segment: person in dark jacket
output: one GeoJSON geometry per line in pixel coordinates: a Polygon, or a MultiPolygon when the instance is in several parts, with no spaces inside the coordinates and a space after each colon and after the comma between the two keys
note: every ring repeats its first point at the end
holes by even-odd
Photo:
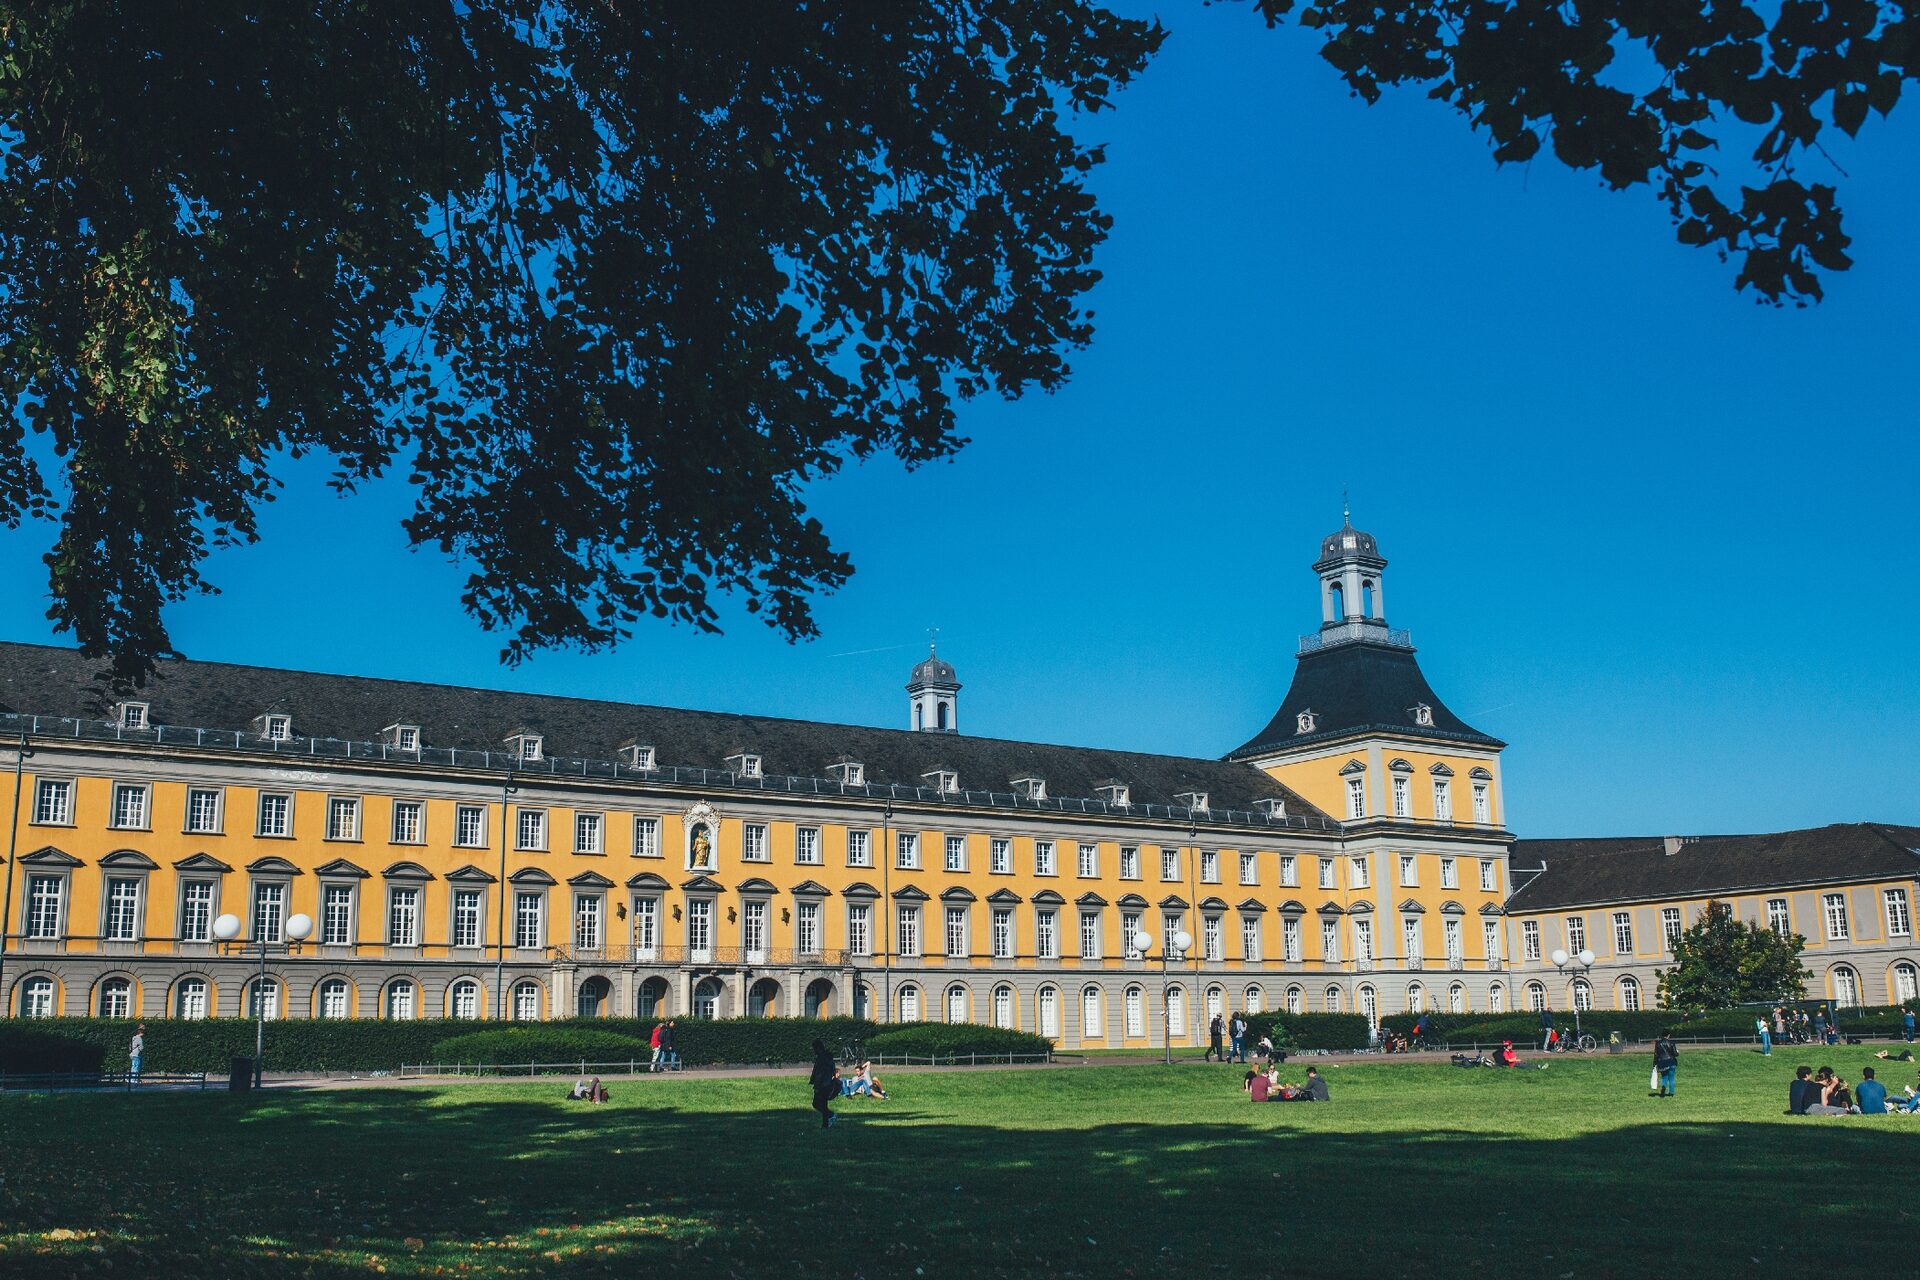
{"type": "Polygon", "coordinates": [[[1311,1101],[1320,1102],[1327,1102],[1330,1098],[1329,1092],[1324,1079],[1318,1072],[1316,1068],[1311,1067],[1307,1068],[1306,1093],[1311,1101]]]}
{"type": "Polygon", "coordinates": [[[812,1108],[821,1115],[823,1129],[830,1127],[834,1119],[830,1106],[831,1101],[840,1094],[841,1088],[837,1069],[832,1056],[821,1039],[816,1038],[813,1043],[814,1059],[810,1077],[812,1108]]]}
{"type": "Polygon", "coordinates": [[[1225,1063],[1226,1059],[1223,1043],[1224,1025],[1222,1017],[1216,1013],[1209,1023],[1210,1045],[1204,1060],[1218,1060],[1225,1063]]]}
{"type": "Polygon", "coordinates": [[[1663,1032],[1656,1040],[1654,1046],[1654,1066],[1658,1083],[1657,1096],[1668,1097],[1675,1096],[1675,1077],[1678,1053],[1677,1046],[1670,1034],[1663,1032]]]}

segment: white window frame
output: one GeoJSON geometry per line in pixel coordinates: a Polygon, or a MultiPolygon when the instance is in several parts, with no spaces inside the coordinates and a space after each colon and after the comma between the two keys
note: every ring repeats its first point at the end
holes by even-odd
{"type": "Polygon", "coordinates": [[[361,837],[361,798],[357,796],[329,795],[326,800],[324,830],[323,839],[330,841],[358,842],[361,837]]]}
{"type": "Polygon", "coordinates": [[[818,955],[821,951],[821,929],[822,911],[821,902],[814,900],[803,900],[796,903],[795,922],[795,949],[799,955],[818,955]]]}
{"type": "Polygon", "coordinates": [[[1409,818],[1411,814],[1410,791],[1410,779],[1402,774],[1396,774],[1391,778],[1392,800],[1392,813],[1395,818],[1409,818]]]}
{"type": "Polygon", "coordinates": [[[990,840],[990,874],[1012,874],[1012,843],[1010,839],[997,837],[990,840]]]}
{"type": "Polygon", "coordinates": [[[1175,847],[1162,847],[1161,852],[1161,882],[1178,883],[1181,879],[1179,867],[1179,849],[1175,847]]]}
{"type": "Polygon", "coordinates": [[[576,890],[573,903],[572,940],[575,949],[582,952],[599,951],[605,944],[605,916],[604,893],[590,890],[576,890]]]}
{"type": "Polygon", "coordinates": [[[1214,850],[1202,850],[1199,855],[1199,882],[1209,884],[1220,884],[1219,852],[1214,850]]]}
{"type": "Polygon", "coordinates": [[[526,852],[546,852],[548,847],[548,811],[544,806],[515,806],[515,850],[526,852]]]}
{"type": "Polygon", "coordinates": [[[1365,790],[1364,779],[1356,777],[1347,781],[1347,804],[1348,818],[1351,820],[1365,817],[1365,790]]]}
{"type": "Polygon", "coordinates": [[[1841,941],[1850,939],[1851,933],[1846,897],[1845,893],[1828,893],[1822,897],[1822,911],[1825,928],[1825,936],[1828,941],[1841,941]]]}
{"type": "Polygon", "coordinates": [[[1259,916],[1250,914],[1241,916],[1241,932],[1242,958],[1249,963],[1258,963],[1261,959],[1261,920],[1259,916]]]}
{"type": "Polygon", "coordinates": [[[872,868],[872,833],[867,830],[850,828],[847,833],[846,864],[851,867],[872,868]]]}
{"type": "Polygon", "coordinates": [[[385,939],[387,947],[413,949],[419,947],[421,940],[421,919],[424,894],[422,886],[411,884],[389,884],[387,890],[385,939]]]}
{"type": "Polygon", "coordinates": [[[320,897],[320,946],[350,946],[357,942],[355,888],[351,883],[328,883],[321,884],[320,897]]]}
{"type": "Polygon", "coordinates": [[[1631,913],[1627,911],[1615,911],[1612,916],[1614,951],[1617,956],[1630,956],[1634,954],[1634,940],[1631,913]]]}
{"type": "Polygon", "coordinates": [[[606,852],[605,843],[605,818],[603,813],[596,811],[576,811],[574,815],[574,853],[578,855],[602,855],[606,852]]]}
{"type": "Polygon", "coordinates": [[[1042,907],[1035,910],[1035,929],[1036,955],[1041,959],[1059,959],[1058,911],[1051,907],[1042,907]]]}
{"type": "Polygon", "coordinates": [[[1495,862],[1490,859],[1480,859],[1479,863],[1480,887],[1483,892],[1498,892],[1497,872],[1495,862]]]}
{"type": "Polygon", "coordinates": [[[920,910],[916,903],[896,903],[896,937],[897,955],[904,958],[916,958],[921,955],[920,910]]]}
{"type": "Polygon", "coordinates": [[[768,824],[756,822],[742,823],[742,845],[741,858],[742,862],[768,863],[772,861],[770,828],[768,824]]]}
{"type": "Polygon", "coordinates": [[[1788,898],[1769,898],[1764,905],[1767,917],[1769,930],[1779,933],[1789,932],[1791,927],[1791,914],[1788,898]]]}
{"type": "Polygon", "coordinates": [[[1453,822],[1452,796],[1450,782],[1446,779],[1434,779],[1433,784],[1433,797],[1435,820],[1441,822],[1453,822]]]}
{"type": "Polygon", "coordinates": [[[455,805],[455,819],[452,846],[459,848],[487,848],[488,805],[460,803],[455,805]]]}
{"type": "Polygon", "coordinates": [[[1119,878],[1123,880],[1137,880],[1141,879],[1139,846],[1123,845],[1119,849],[1119,878]]]}
{"type": "MultiPolygon", "coordinates": [[[[1684,931],[1683,913],[1679,907],[1662,907],[1661,912],[1661,934],[1664,946],[1670,951],[1684,931]]],[[[1784,900],[1775,900],[1781,902],[1784,907],[1784,900]]]]}
{"type": "Polygon", "coordinates": [[[1036,840],[1034,842],[1034,875],[1054,877],[1057,873],[1057,856],[1054,842],[1050,840],[1036,840]]]}
{"type": "Polygon", "coordinates": [[[1098,844],[1079,843],[1077,847],[1076,871],[1079,878],[1094,879],[1099,877],[1098,844]]]}
{"type": "Polygon", "coordinates": [[[650,815],[636,815],[634,819],[634,842],[633,857],[659,858],[663,856],[661,838],[661,821],[659,817],[650,815]]]}
{"type": "Polygon", "coordinates": [[[290,887],[286,880],[254,880],[251,885],[248,920],[248,937],[250,941],[277,944],[283,941],[290,887]]]}
{"type": "Polygon", "coordinates": [[[257,813],[256,836],[260,838],[289,839],[293,837],[293,820],[294,796],[291,792],[261,791],[257,797],[256,809],[257,813]],[[279,817],[277,822],[270,820],[275,813],[279,817]]]}
{"type": "Polygon", "coordinates": [[[822,860],[822,844],[820,828],[811,826],[796,827],[795,840],[795,865],[819,866],[822,860]]]}
{"type": "Polygon", "coordinates": [[[179,926],[180,940],[184,942],[210,942],[217,898],[217,883],[208,879],[189,878],[180,880],[179,896],[180,910],[179,926]]]}
{"type": "Polygon", "coordinates": [[[956,873],[965,871],[967,842],[963,835],[948,834],[943,837],[943,869],[948,872],[956,873]]]}
{"type": "Polygon", "coordinates": [[[1350,876],[1350,888],[1363,889],[1371,886],[1370,863],[1369,854],[1351,855],[1349,860],[1350,876]]]}
{"type": "Polygon", "coordinates": [[[1457,890],[1459,886],[1457,860],[1452,857],[1442,857],[1440,861],[1440,888],[1448,890],[1457,890]]]}
{"type": "Polygon", "coordinates": [[[1564,925],[1567,942],[1567,950],[1573,954],[1587,949],[1587,938],[1586,923],[1583,915],[1570,915],[1565,918],[1564,925]]]}
{"type": "Polygon", "coordinates": [[[1013,959],[1016,947],[1014,928],[1014,913],[1011,908],[993,907],[990,914],[990,938],[992,959],[1013,959]]]}
{"type": "Polygon", "coordinates": [[[151,829],[152,784],[115,780],[112,785],[110,796],[109,827],[115,830],[147,831],[151,829]]]}
{"type": "Polygon", "coordinates": [[[1531,962],[1541,960],[1541,934],[1538,921],[1532,920],[1521,921],[1521,931],[1524,960],[1531,962]]]}
{"type": "Polygon", "coordinates": [[[426,818],[425,801],[397,799],[392,802],[392,820],[391,843],[403,845],[419,845],[425,843],[426,818]]]}
{"type": "Polygon", "coordinates": [[[477,949],[484,945],[484,936],[486,912],[486,892],[481,889],[456,885],[451,892],[450,945],[456,949],[477,949]]]}
{"type": "Polygon", "coordinates": [[[1471,799],[1474,822],[1481,825],[1490,824],[1490,790],[1487,782],[1477,781],[1472,784],[1471,791],[1472,795],[1471,799]]]}
{"type": "Polygon", "coordinates": [[[947,905],[944,910],[944,954],[950,957],[967,957],[970,953],[970,936],[968,926],[968,909],[963,906],[947,905]]]}
{"type": "Polygon", "coordinates": [[[1239,854],[1239,883],[1244,886],[1254,886],[1258,884],[1258,854],[1244,852],[1239,854]]]}
{"type": "Polygon", "coordinates": [[[546,944],[545,893],[538,890],[514,889],[513,894],[513,946],[517,951],[543,950],[546,944]]]}
{"type": "Polygon", "coordinates": [[[68,778],[43,778],[36,779],[32,825],[57,826],[73,826],[75,780],[68,778]]]}
{"type": "Polygon", "coordinates": [[[1912,937],[1912,919],[1908,891],[1902,888],[1885,888],[1883,892],[1883,904],[1888,937],[1912,937]]]}
{"type": "Polygon", "coordinates": [[[872,955],[871,905],[862,901],[847,905],[848,950],[852,955],[864,957],[872,955]]]}
{"type": "Polygon", "coordinates": [[[920,837],[917,832],[896,832],[896,858],[895,869],[906,870],[921,870],[920,837]]]}
{"type": "Polygon", "coordinates": [[[68,891],[68,879],[65,875],[49,874],[28,874],[27,879],[27,893],[23,921],[23,936],[31,940],[56,940],[64,937],[68,891]]]}
{"type": "Polygon", "coordinates": [[[1101,958],[1101,914],[1096,910],[1083,910],[1079,911],[1079,955],[1084,960],[1096,960],[1101,958]]]}
{"type": "Polygon", "coordinates": [[[1293,855],[1280,855],[1280,883],[1282,887],[1298,887],[1298,872],[1297,857],[1293,855]]]}
{"type": "Polygon", "coordinates": [[[104,940],[116,942],[137,942],[141,937],[143,916],[144,882],[142,877],[120,876],[107,876],[103,888],[104,910],[104,940]]]}
{"type": "Polygon", "coordinates": [[[1409,854],[1398,855],[1399,883],[1400,887],[1418,887],[1418,875],[1417,870],[1418,864],[1417,855],[1409,854]]]}

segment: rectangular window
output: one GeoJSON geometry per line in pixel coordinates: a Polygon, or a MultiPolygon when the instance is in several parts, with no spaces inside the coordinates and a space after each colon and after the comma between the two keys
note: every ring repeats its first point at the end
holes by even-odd
{"type": "Polygon", "coordinates": [[[1119,874],[1121,879],[1134,880],[1140,879],[1140,860],[1138,847],[1133,846],[1121,846],[1119,852],[1119,874]]]}
{"type": "Polygon", "coordinates": [[[1905,889],[1892,888],[1884,891],[1884,898],[1887,926],[1888,937],[1910,937],[1912,930],[1908,895],[1905,889]]]}
{"type": "Polygon", "coordinates": [[[544,948],[545,942],[544,915],[544,896],[538,892],[518,892],[515,896],[515,914],[514,943],[517,949],[528,950],[544,948]]]}
{"type": "Polygon", "coordinates": [[[1614,951],[1617,956],[1631,956],[1634,951],[1634,942],[1631,916],[1629,912],[1622,911],[1613,913],[1612,918],[1614,941],[1614,951]]]}
{"type": "Polygon", "coordinates": [[[107,882],[106,938],[113,941],[136,941],[139,936],[138,910],[140,890],[139,880],[129,878],[110,878],[107,882]]]}
{"type": "Polygon", "coordinates": [[[598,855],[605,853],[604,816],[596,812],[576,812],[574,819],[574,850],[575,854],[598,855]]]}
{"type": "Polygon", "coordinates": [[[274,742],[290,741],[292,737],[290,716],[285,715],[267,715],[265,719],[263,736],[268,740],[274,742]]]}
{"type": "Polygon", "coordinates": [[[1161,941],[1164,953],[1171,957],[1178,949],[1175,945],[1175,935],[1184,929],[1184,915],[1177,913],[1163,913],[1163,931],[1161,941]]]}
{"type": "Polygon", "coordinates": [[[291,835],[291,811],[292,797],[284,793],[261,793],[259,797],[257,835],[264,837],[287,837],[291,835]]]}
{"type": "Polygon", "coordinates": [[[1097,878],[1099,873],[1098,868],[1098,845],[1082,843],[1077,848],[1077,875],[1081,878],[1097,878]]]}
{"type": "MultiPolygon", "coordinates": [[[[1286,963],[1297,964],[1302,961],[1303,953],[1302,927],[1300,918],[1295,916],[1282,917],[1283,949],[1283,958],[1286,963]]],[[[1249,956],[1251,960],[1259,957],[1249,956]]]]}
{"type": "Polygon", "coordinates": [[[1012,869],[1011,864],[1011,840],[997,838],[990,841],[990,872],[997,874],[1010,874],[1012,869]]]}
{"type": "Polygon", "coordinates": [[[1357,855],[1350,858],[1350,887],[1357,889],[1370,887],[1370,858],[1366,855],[1357,855]]]}
{"type": "Polygon", "coordinates": [[[455,948],[476,948],[481,946],[483,907],[483,892],[475,889],[456,889],[453,895],[452,944],[455,948]]]}
{"type": "Polygon", "coordinates": [[[486,846],[486,810],[484,806],[471,804],[458,804],[455,810],[454,846],[465,848],[481,848],[486,846]]]}
{"type": "Polygon", "coordinates": [[[764,901],[752,900],[744,903],[742,907],[742,944],[749,957],[757,962],[764,959],[767,935],[768,904],[764,901]]]}
{"type": "Polygon", "coordinates": [[[1166,848],[1161,850],[1161,879],[1166,882],[1176,882],[1180,879],[1179,868],[1179,853],[1177,849],[1171,848],[1166,848]]]}
{"type": "Polygon", "coordinates": [[[1526,961],[1538,961],[1541,957],[1541,945],[1539,925],[1537,921],[1529,920],[1522,922],[1523,956],[1526,961]]]}
{"type": "Polygon", "coordinates": [[[871,956],[871,907],[863,903],[855,903],[848,906],[848,938],[849,948],[855,956],[871,956]]]}
{"type": "Polygon", "coordinates": [[[1224,959],[1223,928],[1221,918],[1216,915],[1203,916],[1203,957],[1210,962],[1218,962],[1224,959]]]}
{"type": "Polygon", "coordinates": [[[1417,885],[1417,857],[1413,855],[1400,855],[1398,860],[1399,870],[1399,884],[1404,887],[1411,887],[1417,885]]]}
{"type": "Polygon", "coordinates": [[[1347,785],[1348,815],[1350,819],[1357,819],[1365,816],[1365,803],[1364,780],[1359,778],[1351,778],[1347,785]]]}
{"type": "Polygon", "coordinates": [[[796,831],[795,860],[798,865],[821,865],[821,834],[819,829],[814,827],[798,827],[796,831]]]}
{"type": "Polygon", "coordinates": [[[945,954],[952,957],[964,957],[970,953],[969,931],[967,925],[967,910],[962,907],[948,906],[944,911],[945,931],[945,954]]]}
{"type": "Polygon", "coordinates": [[[897,954],[903,957],[916,957],[920,955],[920,912],[916,905],[898,904],[896,910],[897,954]]]}
{"type": "Polygon", "coordinates": [[[392,842],[398,844],[418,844],[424,842],[424,803],[419,801],[394,801],[393,808],[392,842]]]}
{"type": "Polygon", "coordinates": [[[1355,959],[1360,962],[1371,962],[1374,956],[1372,921],[1369,917],[1354,917],[1353,924],[1355,939],[1355,959]]]}
{"type": "Polygon", "coordinates": [[[1446,889],[1458,889],[1457,859],[1452,858],[1441,858],[1440,866],[1441,888],[1446,889]]]}
{"type": "Polygon", "coordinates": [[[1585,922],[1583,916],[1568,916],[1565,921],[1568,950],[1576,954],[1587,948],[1587,943],[1585,922]]]}
{"type": "Polygon", "coordinates": [[[1208,850],[1201,852],[1199,856],[1200,866],[1200,882],[1214,884],[1220,883],[1219,855],[1217,851],[1208,850]]]}
{"type": "Polygon", "coordinates": [[[326,814],[325,839],[351,841],[360,839],[360,800],[356,797],[328,797],[326,814]]]}
{"type": "Polygon", "coordinates": [[[1473,819],[1476,824],[1488,824],[1490,820],[1490,801],[1488,784],[1481,782],[1477,782],[1472,785],[1472,797],[1473,819]]]}
{"type": "Polygon", "coordinates": [[[1334,859],[1328,858],[1321,858],[1317,860],[1318,866],[1318,887],[1324,890],[1330,890],[1336,887],[1337,868],[1334,859]]]}
{"type": "MultiPolygon", "coordinates": [[[[1790,931],[1790,918],[1787,898],[1767,899],[1766,908],[1768,928],[1775,933],[1784,934],[1790,931]]],[[[1663,918],[1670,913],[1675,924],[1669,933],[1669,942],[1680,936],[1680,911],[1676,908],[1663,909],[1663,918]]]]}
{"type": "Polygon", "coordinates": [[[847,834],[847,865],[855,867],[872,867],[871,845],[871,833],[864,830],[849,830],[847,834]]]}
{"type": "Polygon", "coordinates": [[[1483,945],[1486,958],[1490,962],[1497,962],[1501,955],[1501,930],[1498,921],[1486,920],[1483,924],[1483,945]]]}
{"type": "Polygon", "coordinates": [[[148,806],[149,788],[144,784],[119,783],[114,785],[112,798],[111,825],[117,829],[145,829],[148,825],[148,806]]]}
{"type": "Polygon", "coordinates": [[[1242,852],[1239,856],[1239,884],[1249,886],[1258,884],[1257,870],[1258,860],[1256,854],[1242,852]]]}
{"type": "Polygon", "coordinates": [[[1124,959],[1137,960],[1142,957],[1134,939],[1141,931],[1141,916],[1136,913],[1122,913],[1121,924],[1124,959]]]}
{"type": "Polygon", "coordinates": [[[36,785],[34,815],[33,821],[38,824],[57,825],[72,825],[72,780],[40,779],[36,785]]]}
{"type": "Polygon", "coordinates": [[[1338,920],[1324,918],[1321,922],[1322,948],[1323,961],[1327,963],[1337,963],[1340,957],[1338,920]]]}
{"type": "Polygon", "coordinates": [[[520,807],[516,811],[516,849],[523,851],[544,851],[547,847],[547,814],[545,809],[520,807]]]}
{"type": "Polygon", "coordinates": [[[1036,840],[1034,844],[1035,875],[1053,876],[1057,873],[1054,844],[1050,841],[1036,840]]]}
{"type": "Polygon", "coordinates": [[[1057,912],[1053,910],[1038,910],[1036,914],[1036,948],[1038,956],[1043,959],[1057,959],[1059,954],[1057,924],[1057,912]]]}
{"type": "Polygon", "coordinates": [[[1409,967],[1420,967],[1424,956],[1421,922],[1418,917],[1404,917],[1403,922],[1403,950],[1409,967]]]}
{"type": "Polygon", "coordinates": [[[603,896],[595,893],[576,893],[574,901],[573,945],[578,951],[588,952],[597,951],[602,945],[603,896]]]}
{"type": "Polygon", "coordinates": [[[282,938],[287,885],[279,883],[256,883],[253,887],[252,940],[277,944],[282,938]]]}
{"type": "Polygon", "coordinates": [[[1850,937],[1850,931],[1845,894],[1834,893],[1823,896],[1823,909],[1826,928],[1826,936],[1828,940],[1844,940],[1850,937]]]}
{"type": "Polygon", "coordinates": [[[1411,816],[1410,801],[1410,781],[1406,776],[1396,775],[1391,779],[1393,817],[1406,818],[1411,816]]]}
{"type": "MultiPolygon", "coordinates": [[[[638,897],[633,900],[632,935],[638,959],[651,959],[656,956],[659,943],[660,902],[658,897],[638,897]]],[[[818,903],[801,903],[797,909],[803,921],[811,907],[817,937],[818,903]]]]}
{"type": "Polygon", "coordinates": [[[30,876],[28,880],[26,936],[31,939],[56,939],[60,936],[65,882],[62,878],[51,876],[30,876]]]}
{"type": "MultiPolygon", "coordinates": [[[[647,816],[636,816],[634,820],[634,847],[633,856],[652,858],[662,857],[661,832],[661,823],[659,817],[647,816]]],[[[815,832],[816,841],[819,833],[815,832]]]]}
{"type": "Polygon", "coordinates": [[[214,883],[209,881],[189,880],[182,883],[180,934],[181,940],[188,942],[207,942],[211,940],[211,925],[213,917],[214,883]]]}
{"type": "Polygon", "coordinates": [[[795,929],[796,950],[803,955],[818,955],[821,949],[820,934],[821,904],[813,901],[804,901],[796,904],[795,929]]]}
{"type": "Polygon", "coordinates": [[[1452,809],[1450,783],[1444,780],[1436,780],[1433,785],[1435,820],[1445,822],[1452,822],[1452,809]]]}
{"type": "Polygon", "coordinates": [[[698,898],[687,901],[687,944],[692,958],[703,962],[711,953],[713,938],[713,924],[714,902],[708,898],[698,898]]]}
{"type": "Polygon", "coordinates": [[[1298,887],[1297,858],[1293,855],[1282,855],[1280,859],[1280,882],[1283,887],[1298,887]]]}
{"type": "Polygon", "coordinates": [[[323,886],[321,896],[321,944],[332,946],[351,945],[355,940],[353,924],[353,890],[349,885],[330,884],[323,886]]]}
{"type": "Polygon", "coordinates": [[[416,887],[390,887],[387,938],[387,945],[393,947],[414,947],[419,945],[419,920],[421,891],[416,887]]]}
{"type": "Polygon", "coordinates": [[[1443,938],[1446,956],[1450,967],[1459,968],[1463,957],[1463,947],[1461,921],[1455,918],[1448,918],[1443,921],[1443,938]]]}
{"type": "Polygon", "coordinates": [[[1479,880],[1481,890],[1485,892],[1498,892],[1496,864],[1491,860],[1481,860],[1479,864],[1479,880]]]}
{"type": "Polygon", "coordinates": [[[899,832],[896,837],[896,869],[909,870],[916,870],[920,868],[920,837],[917,833],[899,832]]]}
{"type": "Polygon", "coordinates": [[[1261,940],[1260,919],[1256,916],[1242,916],[1241,924],[1242,958],[1248,962],[1258,962],[1261,958],[1261,940]]]}
{"type": "Polygon", "coordinates": [[[1011,909],[994,908],[991,918],[991,937],[992,953],[994,958],[1011,958],[1014,952],[1013,931],[1013,913],[1011,909]]]}
{"type": "Polygon", "coordinates": [[[1101,956],[1100,935],[1100,915],[1096,912],[1084,911],[1079,914],[1079,953],[1082,959],[1097,959],[1101,956]]]}
{"type": "Polygon", "coordinates": [[[966,837],[951,834],[944,837],[944,869],[949,872],[962,872],[966,870],[966,837]]]}
{"type": "Polygon", "coordinates": [[[769,827],[765,824],[748,823],[743,825],[742,860],[752,862],[771,862],[769,827]]]}

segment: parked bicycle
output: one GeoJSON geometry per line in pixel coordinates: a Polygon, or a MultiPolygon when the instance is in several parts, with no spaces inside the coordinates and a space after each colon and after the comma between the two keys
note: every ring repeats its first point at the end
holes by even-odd
{"type": "Polygon", "coordinates": [[[1571,1052],[1588,1053],[1596,1051],[1598,1047],[1598,1041],[1592,1034],[1582,1033],[1575,1036],[1557,1036],[1548,1051],[1555,1053],[1564,1053],[1571,1052]]]}

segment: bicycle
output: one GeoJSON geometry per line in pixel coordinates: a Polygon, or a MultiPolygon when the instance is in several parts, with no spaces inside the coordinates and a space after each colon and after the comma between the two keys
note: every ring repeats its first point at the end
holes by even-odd
{"type": "Polygon", "coordinates": [[[839,1060],[839,1065],[846,1066],[857,1066],[866,1061],[862,1042],[857,1039],[843,1044],[839,1060]]]}
{"type": "Polygon", "coordinates": [[[1598,1043],[1596,1037],[1589,1033],[1582,1033],[1574,1037],[1557,1037],[1547,1052],[1554,1053],[1565,1053],[1570,1052],[1589,1053],[1597,1051],[1598,1043]]]}

